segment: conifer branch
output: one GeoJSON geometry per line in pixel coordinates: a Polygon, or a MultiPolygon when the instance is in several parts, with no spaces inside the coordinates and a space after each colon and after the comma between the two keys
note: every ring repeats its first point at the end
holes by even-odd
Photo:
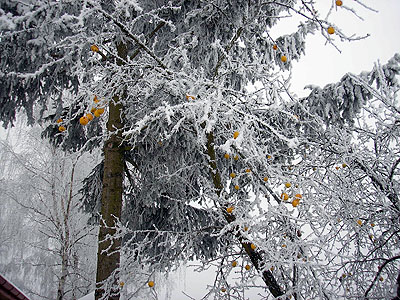
{"type": "Polygon", "coordinates": [[[223,60],[226,58],[227,54],[232,48],[236,41],[238,40],[244,29],[243,27],[240,27],[237,31],[235,35],[225,49],[225,53],[222,53],[222,54],[217,63],[214,73],[214,79],[216,78],[219,69],[222,64],[223,60]]]}
{"type": "MultiPolygon", "coordinates": [[[[161,21],[153,31],[148,35],[147,40],[148,41],[154,36],[156,32],[160,30],[166,23],[163,21],[161,21]]],[[[140,44],[139,47],[135,52],[135,53],[130,56],[130,59],[133,60],[140,52],[140,48],[141,50],[140,44]]]]}
{"type": "MultiPolygon", "coordinates": [[[[171,74],[167,67],[142,41],[131,32],[130,32],[128,28],[111,15],[102,9],[98,7],[91,3],[91,5],[101,12],[105,17],[113,22],[124,34],[130,38],[142,49],[151,57],[157,62],[162,69],[166,70],[168,74],[171,74]]],[[[156,28],[158,31],[163,25],[159,24],[158,29],[156,28]]]]}

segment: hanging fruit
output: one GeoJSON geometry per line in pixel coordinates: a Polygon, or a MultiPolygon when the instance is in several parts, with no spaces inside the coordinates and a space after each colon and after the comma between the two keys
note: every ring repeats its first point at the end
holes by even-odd
{"type": "Polygon", "coordinates": [[[281,198],[282,200],[287,201],[289,199],[289,195],[286,193],[282,193],[281,198]]]}
{"type": "Polygon", "coordinates": [[[79,121],[80,123],[80,124],[84,126],[88,124],[89,120],[86,116],[82,116],[84,117],[81,117],[79,121]]]}
{"type": "Polygon", "coordinates": [[[86,114],[86,118],[90,121],[92,121],[94,117],[93,116],[91,113],[87,113],[89,114],[86,114]]]}
{"type": "Polygon", "coordinates": [[[91,45],[90,50],[91,48],[91,51],[95,52],[99,52],[99,49],[97,45],[91,45]]]}
{"type": "Polygon", "coordinates": [[[297,198],[292,201],[292,205],[293,207],[297,207],[299,204],[300,203],[300,199],[297,198]]]}
{"type": "Polygon", "coordinates": [[[104,112],[104,108],[97,108],[94,113],[95,118],[96,117],[100,117],[104,112]]]}
{"type": "Polygon", "coordinates": [[[302,197],[302,195],[301,194],[297,194],[296,193],[295,198],[300,200],[302,197]]]}
{"type": "Polygon", "coordinates": [[[335,33],[335,29],[331,26],[330,27],[329,26],[327,30],[328,34],[330,34],[331,35],[335,33]]]}

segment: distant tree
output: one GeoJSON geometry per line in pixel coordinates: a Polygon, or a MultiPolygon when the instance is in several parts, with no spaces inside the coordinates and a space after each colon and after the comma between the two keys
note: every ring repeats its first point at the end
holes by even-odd
{"type": "MultiPolygon", "coordinates": [[[[87,226],[87,216],[81,211],[79,199],[77,192],[80,184],[80,177],[85,176],[84,170],[76,170],[76,166],[79,159],[83,159],[81,154],[66,155],[53,146],[40,141],[40,128],[36,127],[18,136],[24,142],[1,141],[1,150],[4,167],[15,171],[3,173],[1,186],[2,202],[7,201],[1,206],[4,213],[1,222],[2,226],[8,228],[4,231],[9,237],[2,246],[3,255],[1,260],[2,270],[14,278],[21,282],[20,286],[30,290],[31,295],[36,295],[43,299],[76,299],[89,291],[92,286],[93,266],[90,259],[94,238],[91,226],[87,226]]],[[[89,155],[85,153],[84,158],[89,159],[89,155]]],[[[13,133],[11,139],[18,138],[13,133]]]]}
{"type": "MultiPolygon", "coordinates": [[[[342,297],[334,278],[327,281],[320,280],[331,271],[331,255],[336,239],[330,241],[332,230],[326,233],[327,213],[318,206],[317,195],[324,193],[328,202],[327,175],[309,176],[310,168],[326,167],[333,155],[320,146],[334,133],[342,139],[366,100],[371,100],[369,82],[353,82],[351,75],[340,91],[315,89],[311,96],[302,100],[295,99],[288,91],[288,83],[279,71],[289,70],[293,59],[299,59],[304,50],[306,35],[320,30],[330,44],[336,35],[345,40],[352,40],[327,20],[321,18],[313,2],[284,0],[267,2],[229,1],[84,1],[58,1],[6,2],[0,6],[4,12],[1,51],[1,118],[7,124],[14,120],[16,111],[24,107],[30,122],[49,120],[53,122],[45,134],[68,151],[88,151],[103,144],[104,160],[85,181],[83,200],[87,208],[100,207],[100,220],[96,299],[118,299],[123,280],[131,278],[137,295],[152,275],[152,270],[169,268],[182,259],[196,258],[206,262],[214,260],[221,264],[214,289],[215,298],[229,297],[244,298],[244,291],[250,286],[245,282],[228,288],[226,273],[232,269],[231,261],[240,257],[253,268],[242,272],[244,278],[258,274],[273,297],[318,298],[342,297]],[[296,32],[274,39],[268,32],[282,17],[294,14],[305,19],[296,32]],[[247,92],[247,85],[258,82],[260,89],[253,93],[247,92]],[[96,118],[87,125],[87,119],[92,107],[96,118]],[[104,108],[108,118],[106,126],[102,128],[104,108]]],[[[332,2],[331,13],[335,7],[356,12],[353,8],[332,2]]],[[[361,0],[354,4],[365,6],[361,0]]]]}

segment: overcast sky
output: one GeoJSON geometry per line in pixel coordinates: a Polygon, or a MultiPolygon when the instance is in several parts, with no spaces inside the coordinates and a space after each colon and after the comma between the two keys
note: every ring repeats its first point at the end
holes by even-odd
{"type": "MultiPolygon", "coordinates": [[[[293,63],[292,89],[300,95],[306,95],[303,91],[303,87],[308,84],[315,84],[321,86],[337,81],[347,72],[358,74],[362,71],[367,71],[372,69],[374,63],[378,60],[383,64],[387,62],[396,52],[400,54],[400,0],[366,0],[362,1],[379,12],[373,12],[362,7],[353,0],[343,0],[343,6],[348,6],[354,8],[364,21],[358,19],[346,9],[340,8],[335,9],[329,20],[348,36],[356,35],[363,36],[370,34],[368,38],[362,40],[350,42],[342,41],[335,35],[332,36],[336,45],[341,50],[341,54],[331,45],[325,44],[326,40],[318,33],[307,38],[306,49],[306,55],[298,62],[293,63]]],[[[317,0],[317,2],[327,6],[320,9],[322,17],[333,1],[325,0],[317,0]]],[[[283,29],[281,25],[278,29],[283,29]]]]}

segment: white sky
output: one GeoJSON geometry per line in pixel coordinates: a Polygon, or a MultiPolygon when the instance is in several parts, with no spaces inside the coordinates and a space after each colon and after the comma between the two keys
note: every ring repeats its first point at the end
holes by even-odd
{"type": "MultiPolygon", "coordinates": [[[[348,6],[355,9],[364,21],[358,19],[350,12],[340,7],[334,10],[328,21],[333,23],[344,33],[348,36],[354,35],[363,36],[370,33],[370,37],[362,40],[350,42],[342,41],[335,35],[332,36],[336,45],[341,50],[341,54],[330,44],[325,44],[325,39],[318,33],[307,38],[306,49],[306,55],[298,62],[293,62],[292,90],[296,92],[299,96],[303,96],[307,95],[307,91],[303,91],[304,86],[308,84],[314,84],[323,86],[329,83],[338,81],[347,72],[358,74],[362,71],[367,71],[372,69],[374,63],[379,60],[384,65],[396,52],[400,53],[400,0],[364,0],[362,1],[379,12],[378,13],[365,9],[359,5],[353,0],[343,0],[343,6],[348,6]]],[[[330,4],[334,1],[322,0],[316,0],[325,5],[324,9],[320,9],[321,16],[326,16],[321,12],[326,12],[330,4]]]]}

